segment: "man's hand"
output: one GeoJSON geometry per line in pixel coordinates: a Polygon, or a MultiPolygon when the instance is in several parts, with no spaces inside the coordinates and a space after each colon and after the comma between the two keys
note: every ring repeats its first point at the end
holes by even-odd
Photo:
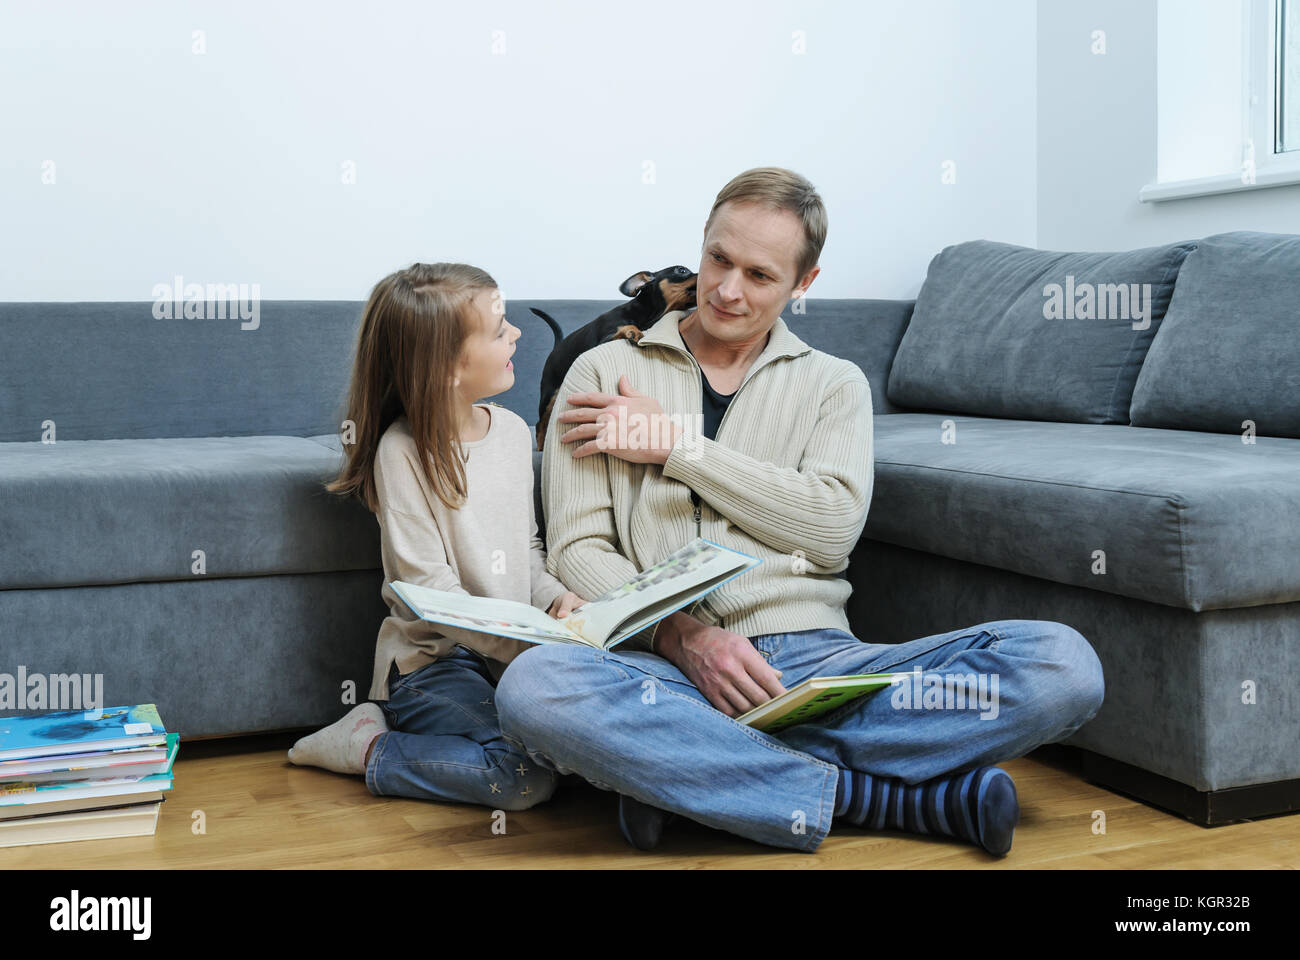
{"type": "Polygon", "coordinates": [[[567,591],[555,599],[547,611],[548,615],[558,620],[562,620],[575,610],[585,605],[588,601],[575,593],[567,591]]]}
{"type": "Polygon", "coordinates": [[[657,400],[633,389],[627,376],[620,375],[618,396],[596,392],[572,394],[567,399],[569,404],[579,409],[566,410],[557,417],[557,422],[579,424],[558,437],[563,442],[587,441],[572,449],[571,454],[575,459],[596,453],[608,453],[630,462],[663,465],[683,431],[681,425],[672,422],[657,400]],[[619,422],[621,417],[625,417],[622,428],[619,422]]]}
{"type": "Polygon", "coordinates": [[[773,669],[747,638],[719,627],[702,624],[679,612],[661,622],[667,626],[655,643],[656,652],[674,664],[706,697],[714,707],[728,716],[736,717],[786,692],[779,679],[781,672],[773,669]]]}

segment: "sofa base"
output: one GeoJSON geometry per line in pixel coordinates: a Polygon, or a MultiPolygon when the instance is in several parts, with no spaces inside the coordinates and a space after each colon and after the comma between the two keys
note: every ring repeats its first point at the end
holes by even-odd
{"type": "Polygon", "coordinates": [[[1198,791],[1185,784],[1082,748],[1061,745],[1061,749],[1079,751],[1082,777],[1090,782],[1183,817],[1200,826],[1211,827],[1300,812],[1300,778],[1211,791],[1198,791]]]}
{"type": "Polygon", "coordinates": [[[168,731],[181,734],[182,741],[299,727],[317,728],[333,722],[369,695],[376,637],[388,609],[381,597],[382,569],[230,578],[196,577],[186,580],[53,588],[0,590],[0,672],[16,673],[21,665],[30,674],[99,675],[104,706],[154,702],[168,731]]]}
{"type": "Polygon", "coordinates": [[[1038,619],[1065,623],[1077,629],[1096,651],[1105,673],[1105,700],[1099,714],[1062,742],[1118,764],[1098,774],[1104,778],[1123,768],[1146,770],[1158,782],[1179,783],[1187,796],[1211,799],[1182,802],[1165,789],[1129,784],[1158,805],[1204,811],[1206,823],[1295,809],[1292,784],[1300,778],[1300,754],[1293,748],[1300,733],[1300,694],[1292,680],[1300,663],[1300,602],[1198,613],[914,551],[863,538],[851,558],[848,573],[855,590],[847,603],[850,623],[859,640],[881,643],[896,643],[1000,619],[1038,619]]]}
{"type": "Polygon", "coordinates": [[[1107,790],[1124,795],[1167,813],[1172,813],[1206,828],[1256,820],[1268,817],[1300,813],[1300,779],[1296,779],[1211,791],[1199,791],[1185,784],[1083,748],[1063,743],[1053,743],[1036,748],[1030,755],[1035,761],[1046,762],[1107,790]]]}

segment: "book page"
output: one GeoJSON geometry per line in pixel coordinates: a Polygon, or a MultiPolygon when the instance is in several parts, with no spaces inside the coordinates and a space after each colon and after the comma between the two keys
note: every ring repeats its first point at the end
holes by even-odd
{"type": "Polygon", "coordinates": [[[628,637],[637,633],[674,612],[689,606],[699,599],[744,571],[742,570],[723,574],[696,588],[689,589],[653,605],[645,610],[639,611],[628,619],[618,624],[610,634],[605,644],[607,650],[628,637]]]}
{"type": "Polygon", "coordinates": [[[467,630],[514,638],[529,642],[565,642],[588,643],[585,639],[567,629],[563,623],[532,606],[514,601],[470,596],[438,590],[402,581],[395,581],[392,585],[394,590],[418,616],[427,621],[455,626],[467,630]]]}
{"type": "MultiPolygon", "coordinates": [[[[725,580],[762,561],[703,539],[698,538],[572,614],[564,622],[568,628],[598,646],[603,646],[610,637],[626,625],[637,622],[644,626],[703,595],[725,580]]],[[[626,632],[635,633],[637,628],[626,632]]]]}

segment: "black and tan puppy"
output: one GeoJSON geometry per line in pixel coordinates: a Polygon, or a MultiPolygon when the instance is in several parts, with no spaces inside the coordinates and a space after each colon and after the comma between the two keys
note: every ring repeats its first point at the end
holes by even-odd
{"type": "Polygon", "coordinates": [[[696,305],[696,274],[680,264],[656,272],[640,271],[620,284],[619,291],[632,300],[607,312],[565,337],[556,321],[544,312],[535,308],[529,308],[552,328],[555,345],[544,366],[541,383],[537,431],[538,451],[543,449],[545,434],[559,388],[576,357],[596,345],[618,338],[626,338],[637,342],[646,330],[668,312],[687,309],[696,305]]]}

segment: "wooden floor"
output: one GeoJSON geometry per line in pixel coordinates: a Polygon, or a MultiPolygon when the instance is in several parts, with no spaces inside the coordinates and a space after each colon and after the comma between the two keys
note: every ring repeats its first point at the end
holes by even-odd
{"type": "Polygon", "coordinates": [[[1002,765],[1015,778],[1022,813],[1010,855],[998,860],[963,842],[891,831],[871,832],[836,824],[815,855],[782,851],[679,819],[668,826],[662,845],[651,853],[628,848],[616,826],[617,795],[596,789],[576,777],[565,777],[552,800],[530,810],[506,814],[506,833],[492,833],[492,812],[482,807],[372,796],[362,779],[289,764],[285,752],[298,733],[183,743],[175,766],[175,786],[163,806],[156,836],[0,849],[0,870],[44,868],[699,868],[868,868],[882,863],[891,867],[1011,869],[1024,868],[1295,868],[1300,866],[1300,816],[1283,816],[1207,829],[1081,780],[1066,757],[1050,747],[1002,765]],[[1093,834],[1094,810],[1106,813],[1106,834],[1093,834]],[[196,811],[204,815],[206,832],[198,835],[190,828],[196,811]]]}

